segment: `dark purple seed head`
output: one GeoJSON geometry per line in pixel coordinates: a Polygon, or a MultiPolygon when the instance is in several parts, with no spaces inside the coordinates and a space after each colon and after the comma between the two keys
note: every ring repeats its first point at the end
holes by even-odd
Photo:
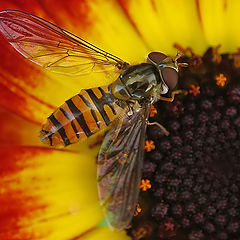
{"type": "Polygon", "coordinates": [[[215,232],[215,225],[210,222],[207,222],[204,227],[204,230],[209,233],[211,234],[215,232]]]}
{"type": "Polygon", "coordinates": [[[157,166],[156,163],[150,162],[151,161],[146,161],[145,163],[144,161],[143,172],[143,173],[147,175],[151,175],[152,176],[155,172],[157,166]]]}
{"type": "Polygon", "coordinates": [[[204,217],[202,213],[198,213],[196,214],[195,214],[193,218],[195,223],[198,224],[202,224],[204,221],[204,217]]]}
{"type": "Polygon", "coordinates": [[[171,149],[171,145],[170,141],[166,140],[162,142],[161,141],[159,148],[160,146],[160,149],[164,152],[169,151],[171,149]]]}
{"type": "Polygon", "coordinates": [[[214,138],[212,137],[207,137],[206,140],[205,144],[209,146],[210,144],[210,146],[215,145],[215,141],[216,142],[214,138]]]}
{"type": "Polygon", "coordinates": [[[233,122],[235,126],[239,129],[240,127],[240,117],[238,117],[233,121],[235,122],[233,122]]]}
{"type": "Polygon", "coordinates": [[[178,161],[182,159],[182,153],[178,151],[174,152],[170,155],[170,158],[174,161],[178,161]]]}
{"type": "Polygon", "coordinates": [[[175,166],[174,164],[170,162],[167,162],[163,164],[161,168],[162,171],[168,173],[172,172],[174,170],[175,166]]]}
{"type": "Polygon", "coordinates": [[[215,134],[218,132],[218,126],[217,125],[213,125],[209,128],[209,132],[214,135],[215,134]]]}
{"type": "Polygon", "coordinates": [[[216,212],[216,209],[212,206],[208,206],[206,209],[206,214],[209,216],[214,216],[216,212]]]}
{"type": "Polygon", "coordinates": [[[150,159],[151,159],[156,162],[158,162],[162,160],[163,158],[163,154],[161,152],[157,151],[152,151],[154,152],[150,152],[150,159]]]}
{"type": "Polygon", "coordinates": [[[189,114],[189,115],[184,116],[182,119],[182,125],[185,126],[190,126],[194,124],[194,120],[193,116],[189,114]]]}
{"type": "Polygon", "coordinates": [[[160,218],[164,218],[167,214],[169,207],[169,205],[164,203],[160,203],[156,205],[152,210],[152,216],[155,217],[160,218]]]}
{"type": "Polygon", "coordinates": [[[216,106],[219,107],[223,107],[225,105],[225,101],[223,97],[224,96],[219,96],[216,100],[216,106]]]}
{"type": "Polygon", "coordinates": [[[169,179],[168,185],[172,187],[176,187],[175,188],[181,183],[181,180],[177,178],[172,178],[174,179],[169,179]]]}
{"type": "Polygon", "coordinates": [[[175,172],[177,176],[182,176],[186,174],[187,172],[186,168],[184,167],[179,167],[181,168],[177,168],[175,172]]]}
{"type": "Polygon", "coordinates": [[[205,123],[209,120],[209,116],[208,115],[206,112],[201,112],[203,113],[200,113],[198,117],[198,121],[203,124],[204,123],[205,123]]]}
{"type": "Polygon", "coordinates": [[[186,191],[181,192],[180,195],[180,199],[184,201],[186,201],[190,199],[191,197],[191,193],[190,192],[186,190],[186,191]]]}
{"type": "Polygon", "coordinates": [[[220,127],[224,130],[229,129],[230,125],[230,122],[226,119],[222,120],[220,123],[220,127]]]}
{"type": "Polygon", "coordinates": [[[229,95],[229,98],[228,98],[230,102],[234,103],[232,104],[236,104],[240,103],[240,87],[233,87],[231,90],[230,88],[227,94],[229,95]]]}
{"type": "Polygon", "coordinates": [[[182,210],[183,212],[182,206],[180,204],[176,204],[172,206],[172,211],[173,215],[177,216],[181,216],[182,214],[182,210]]]}
{"type": "Polygon", "coordinates": [[[205,204],[207,202],[207,198],[204,196],[200,196],[199,200],[198,198],[198,203],[201,205],[205,204]]]}
{"type": "Polygon", "coordinates": [[[181,136],[173,136],[172,135],[171,140],[173,144],[173,147],[179,146],[177,147],[182,146],[183,143],[181,138],[179,137],[181,136]]]}
{"type": "Polygon", "coordinates": [[[237,221],[233,222],[230,222],[227,227],[228,232],[231,233],[236,233],[239,229],[239,221],[235,222],[237,221]]]}
{"type": "Polygon", "coordinates": [[[211,109],[213,104],[212,103],[210,100],[206,99],[205,99],[200,103],[200,107],[204,110],[210,110],[211,109]]]}
{"type": "Polygon", "coordinates": [[[236,107],[232,106],[230,108],[229,106],[226,110],[226,116],[228,116],[232,118],[237,115],[237,111],[236,107]]]}
{"type": "Polygon", "coordinates": [[[188,239],[191,240],[203,240],[204,239],[204,235],[202,230],[198,230],[200,231],[192,231],[189,235],[188,239]]]}
{"type": "Polygon", "coordinates": [[[228,214],[230,217],[234,217],[238,215],[239,213],[237,209],[233,207],[227,210],[228,214]]]}
{"type": "Polygon", "coordinates": [[[210,198],[213,202],[214,201],[218,198],[219,194],[215,191],[214,191],[210,193],[210,198]]]}
{"type": "Polygon", "coordinates": [[[215,217],[214,222],[215,220],[215,222],[218,226],[222,226],[226,225],[226,216],[219,214],[215,217]]]}
{"type": "Polygon", "coordinates": [[[222,210],[226,208],[227,204],[227,200],[226,199],[222,199],[224,200],[221,200],[217,202],[216,203],[216,207],[219,211],[219,209],[222,210]]]}
{"type": "MultiPolygon", "coordinates": [[[[217,234],[217,238],[220,240],[228,240],[228,234],[225,232],[221,232],[217,234]]],[[[229,238],[229,240],[230,240],[230,239],[229,238]]]]}
{"type": "MultiPolygon", "coordinates": [[[[222,116],[222,114],[218,111],[214,111],[213,113],[212,111],[211,118],[214,122],[215,121],[220,120],[222,116]]],[[[215,126],[214,124],[213,126],[215,126]]]]}
{"type": "Polygon", "coordinates": [[[238,185],[236,185],[235,183],[230,186],[230,190],[234,193],[235,193],[239,192],[239,188],[238,185]]]}
{"type": "Polygon", "coordinates": [[[181,222],[182,227],[184,228],[188,228],[190,225],[190,220],[189,219],[184,217],[181,222]]]}
{"type": "Polygon", "coordinates": [[[176,100],[175,102],[174,100],[174,103],[170,105],[169,110],[169,114],[170,114],[175,117],[178,117],[184,113],[184,107],[181,101],[176,100]]]}
{"type": "Polygon", "coordinates": [[[166,197],[165,195],[166,199],[170,202],[171,201],[176,201],[177,197],[177,193],[174,191],[173,191],[166,193],[166,197]]]}
{"type": "Polygon", "coordinates": [[[181,126],[180,123],[178,121],[174,121],[170,122],[169,127],[172,129],[170,130],[177,131],[180,127],[181,126]]]}
{"type": "Polygon", "coordinates": [[[157,198],[162,199],[163,197],[164,192],[165,192],[164,188],[159,188],[155,191],[154,192],[154,196],[157,198]]]}
{"type": "Polygon", "coordinates": [[[193,185],[194,181],[190,178],[186,178],[183,182],[183,183],[186,187],[190,189],[193,185]]]}
{"type": "Polygon", "coordinates": [[[228,129],[225,134],[226,134],[226,138],[230,140],[234,140],[238,137],[238,133],[233,129],[228,129]]]}
{"type": "Polygon", "coordinates": [[[190,102],[186,104],[186,106],[187,110],[191,112],[191,111],[195,111],[196,109],[196,104],[194,102],[190,102]]]}
{"type": "Polygon", "coordinates": [[[194,135],[194,133],[190,130],[189,130],[185,132],[184,136],[186,140],[192,140],[194,135]]]}
{"type": "Polygon", "coordinates": [[[167,178],[167,176],[161,173],[157,174],[155,176],[155,182],[162,184],[162,183],[166,182],[167,178]]]}
{"type": "Polygon", "coordinates": [[[196,205],[192,202],[188,203],[187,203],[185,207],[185,210],[189,213],[195,213],[196,211],[196,205]]]}

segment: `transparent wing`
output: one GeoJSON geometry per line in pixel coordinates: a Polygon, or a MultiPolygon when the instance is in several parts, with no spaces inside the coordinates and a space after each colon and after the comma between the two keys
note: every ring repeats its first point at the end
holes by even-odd
{"type": "Polygon", "coordinates": [[[130,222],[134,213],[138,199],[142,165],[144,152],[144,146],[146,126],[146,119],[149,113],[149,106],[146,105],[137,112],[134,112],[130,117],[126,114],[123,118],[119,120],[115,127],[108,132],[104,140],[98,156],[98,184],[100,201],[104,208],[106,219],[109,224],[113,229],[120,230],[124,229],[130,222]]]}
{"type": "Polygon", "coordinates": [[[16,50],[20,52],[25,57],[37,64],[54,72],[55,72],[73,75],[84,74],[93,71],[101,71],[118,68],[119,69],[124,69],[128,64],[119,58],[98,48],[82,39],[47,21],[33,15],[19,11],[13,10],[0,11],[0,31],[16,50]]]}

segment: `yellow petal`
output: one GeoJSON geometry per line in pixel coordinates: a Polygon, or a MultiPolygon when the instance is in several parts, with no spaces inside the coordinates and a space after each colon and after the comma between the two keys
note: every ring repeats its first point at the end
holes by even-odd
{"type": "Polygon", "coordinates": [[[210,1],[204,0],[199,2],[199,7],[202,20],[202,25],[204,34],[208,45],[213,46],[221,45],[220,52],[231,52],[236,51],[239,46],[240,38],[240,27],[238,23],[239,21],[239,15],[240,5],[239,1],[234,0],[232,1],[222,1],[216,0],[210,1]]]}
{"type": "Polygon", "coordinates": [[[129,240],[133,238],[131,238],[126,236],[126,233],[123,231],[119,232],[115,232],[111,231],[108,227],[102,227],[100,228],[96,228],[96,229],[85,236],[82,237],[81,240],[97,240],[104,239],[121,240],[125,240],[123,239],[129,240]]]}
{"type": "Polygon", "coordinates": [[[195,2],[191,0],[173,1],[166,1],[162,0],[158,1],[133,0],[131,1],[121,1],[123,7],[127,4],[126,8],[129,15],[144,41],[148,47],[149,51],[159,51],[174,55],[176,54],[176,50],[173,46],[176,42],[184,47],[191,46],[199,52],[203,51],[207,47],[200,23],[195,2]]]}

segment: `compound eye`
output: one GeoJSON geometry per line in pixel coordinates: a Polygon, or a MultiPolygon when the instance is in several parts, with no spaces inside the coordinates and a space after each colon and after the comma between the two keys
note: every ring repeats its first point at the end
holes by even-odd
{"type": "Polygon", "coordinates": [[[157,65],[159,65],[167,56],[165,54],[158,52],[151,52],[148,56],[148,58],[149,60],[157,65]]]}
{"type": "Polygon", "coordinates": [[[163,68],[162,71],[162,75],[165,82],[169,88],[169,90],[173,90],[176,86],[178,82],[178,74],[175,69],[170,68],[166,67],[168,68],[163,68]]]}

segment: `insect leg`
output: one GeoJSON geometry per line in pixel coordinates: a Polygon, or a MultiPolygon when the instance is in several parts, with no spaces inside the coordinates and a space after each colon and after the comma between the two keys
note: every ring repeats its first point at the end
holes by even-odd
{"type": "Polygon", "coordinates": [[[171,93],[171,98],[164,97],[160,96],[160,100],[171,102],[173,102],[175,97],[175,95],[180,94],[186,95],[189,93],[185,90],[176,90],[171,93]]]}
{"type": "Polygon", "coordinates": [[[152,125],[156,125],[161,128],[161,129],[164,133],[167,137],[169,134],[170,134],[165,127],[158,123],[159,122],[154,122],[150,123],[147,119],[146,122],[146,124],[151,126],[152,125]]]}

